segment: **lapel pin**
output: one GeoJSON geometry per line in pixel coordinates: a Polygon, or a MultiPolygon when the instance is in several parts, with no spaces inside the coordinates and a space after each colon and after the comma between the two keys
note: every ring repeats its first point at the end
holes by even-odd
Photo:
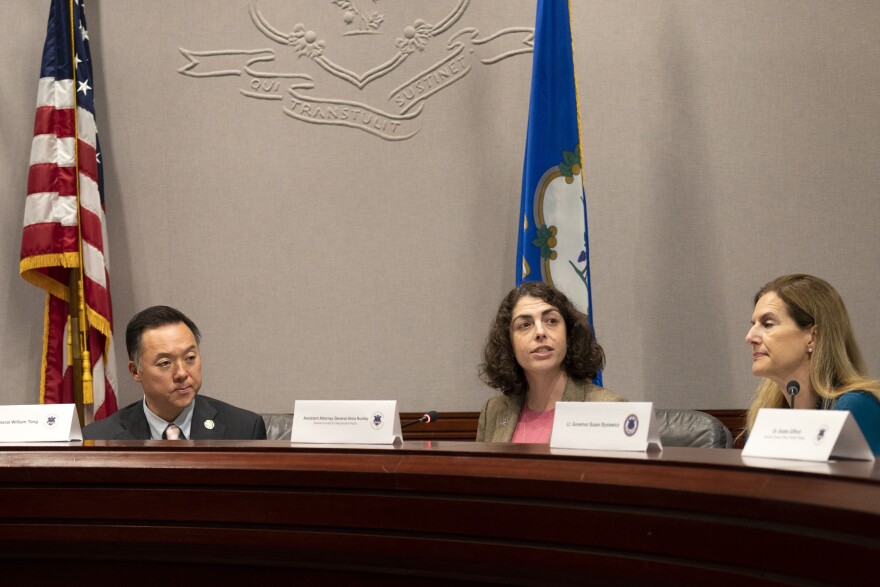
{"type": "Polygon", "coordinates": [[[209,430],[210,430],[214,429],[215,425],[214,421],[210,419],[204,421],[204,427],[209,430]]]}
{"type": "Polygon", "coordinates": [[[503,418],[501,424],[502,427],[506,427],[508,423],[508,419],[507,418],[503,418]]]}

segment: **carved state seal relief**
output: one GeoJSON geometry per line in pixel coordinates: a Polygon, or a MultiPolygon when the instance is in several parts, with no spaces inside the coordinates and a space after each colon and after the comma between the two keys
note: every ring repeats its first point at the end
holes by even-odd
{"type": "MultiPolygon", "coordinates": [[[[489,67],[503,60],[533,52],[533,27],[507,27],[483,36],[478,29],[465,23],[470,0],[431,3],[442,8],[442,14],[417,18],[390,14],[378,0],[329,0],[321,9],[338,13],[340,29],[326,30],[295,13],[293,8],[267,14],[256,0],[249,5],[250,24],[275,46],[251,49],[180,50],[187,62],[176,71],[193,79],[239,77],[239,94],[251,99],[280,102],[283,114],[298,122],[355,129],[389,141],[402,141],[410,138],[422,130],[421,113],[430,99],[467,77],[476,68],[489,67]],[[367,44],[375,61],[365,70],[346,65],[346,57],[365,45],[350,45],[348,41],[367,44]]],[[[405,9],[419,9],[412,3],[405,3],[405,9]]]]}

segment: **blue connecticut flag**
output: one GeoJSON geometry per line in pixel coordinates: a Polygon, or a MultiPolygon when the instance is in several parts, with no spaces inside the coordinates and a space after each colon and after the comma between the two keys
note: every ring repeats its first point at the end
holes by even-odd
{"type": "Polygon", "coordinates": [[[564,293],[592,320],[592,310],[586,203],[583,184],[577,93],[573,60],[573,50],[568,2],[564,0],[539,0],[537,6],[529,116],[523,171],[518,247],[517,285],[527,281],[543,281],[551,284],[564,293]]]}

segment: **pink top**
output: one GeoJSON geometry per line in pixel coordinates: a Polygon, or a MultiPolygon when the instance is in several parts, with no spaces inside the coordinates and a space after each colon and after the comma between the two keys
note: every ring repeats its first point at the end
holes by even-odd
{"type": "Polygon", "coordinates": [[[524,401],[514,432],[512,439],[512,443],[549,443],[555,412],[555,408],[544,412],[537,412],[528,408],[524,401]]]}

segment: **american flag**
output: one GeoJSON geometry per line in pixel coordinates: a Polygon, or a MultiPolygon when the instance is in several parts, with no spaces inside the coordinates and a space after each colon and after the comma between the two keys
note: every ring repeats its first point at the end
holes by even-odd
{"type": "MultiPolygon", "coordinates": [[[[113,344],[113,331],[101,156],[95,119],[94,81],[84,9],[82,0],[52,0],[43,52],[31,153],[21,250],[20,272],[24,279],[47,292],[45,315],[40,403],[74,403],[67,338],[71,272],[79,273],[82,265],[85,318],[94,394],[83,394],[87,421],[108,416],[117,410],[116,394],[117,384],[113,344]]],[[[75,332],[72,343],[78,344],[75,332]]]]}

